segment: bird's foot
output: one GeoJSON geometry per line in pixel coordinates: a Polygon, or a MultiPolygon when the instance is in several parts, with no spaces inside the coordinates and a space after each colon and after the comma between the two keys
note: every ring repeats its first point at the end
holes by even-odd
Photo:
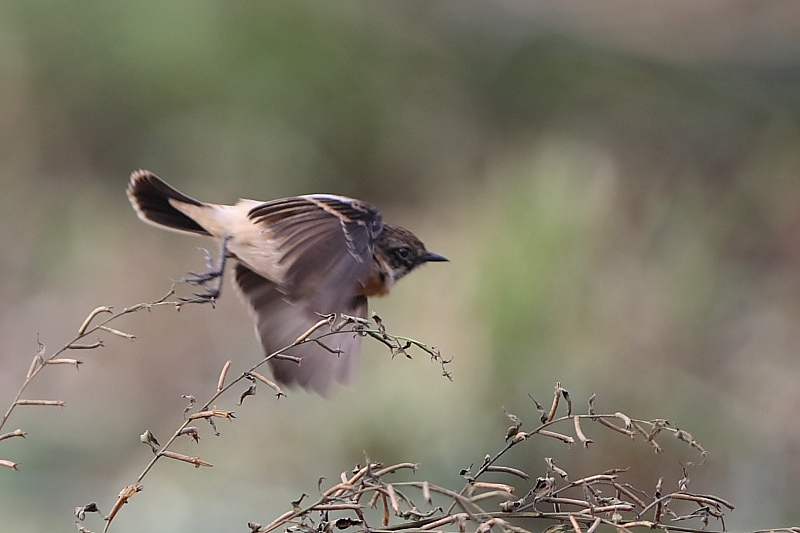
{"type": "Polygon", "coordinates": [[[205,255],[205,260],[208,271],[203,273],[189,272],[190,275],[175,282],[178,283],[185,283],[203,288],[203,292],[194,293],[194,297],[188,298],[180,297],[179,300],[189,303],[196,303],[215,302],[220,296],[224,278],[224,272],[228,253],[227,246],[230,236],[226,234],[222,239],[222,245],[219,254],[219,259],[215,262],[211,253],[206,249],[201,249],[205,255]],[[213,281],[216,283],[209,285],[213,281]]]}

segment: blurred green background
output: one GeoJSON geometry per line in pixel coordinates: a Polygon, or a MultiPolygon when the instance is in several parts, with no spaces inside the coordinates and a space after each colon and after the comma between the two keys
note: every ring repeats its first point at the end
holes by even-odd
{"type": "MultiPolygon", "coordinates": [[[[343,193],[376,203],[390,221],[407,226],[452,262],[428,266],[403,281],[390,299],[371,301],[391,331],[433,343],[453,360],[454,383],[446,382],[424,354],[392,360],[378,344],[366,343],[359,379],[327,400],[296,390],[276,403],[266,389],[240,407],[220,401],[239,415],[235,423],[220,422],[221,438],[203,426],[200,445],[183,442],[176,448],[216,464],[201,471],[173,462],[160,463],[112,526],[115,532],[245,530],[247,521],[269,522],[303,492],[315,494],[318,476],[333,480],[368,454],[375,460],[422,462],[417,478],[460,489],[458,470],[501,448],[507,424],[502,405],[534,427],[538,416],[527,394],[548,403],[556,380],[564,383],[580,410],[595,392],[599,409],[646,419],[663,417],[690,431],[711,452],[704,467],[690,469],[692,491],[718,494],[738,506],[725,522],[733,531],[800,524],[800,421],[800,4],[774,1],[643,2],[639,0],[324,2],[54,2],[6,0],[0,7],[0,401],[4,410],[24,378],[39,337],[51,351],[70,340],[87,313],[98,305],[126,306],[159,298],[187,270],[202,268],[201,240],[159,231],[137,221],[123,192],[132,169],[149,168],[192,196],[219,202],[317,192],[343,193]]],[[[24,428],[30,437],[0,443],[0,457],[20,461],[21,471],[0,470],[0,530],[9,531],[69,530],[74,507],[95,500],[105,512],[152,456],[137,438],[147,428],[164,441],[182,420],[183,394],[209,397],[225,359],[241,372],[261,356],[246,310],[229,289],[215,310],[207,306],[135,314],[116,325],[138,336],[134,342],[109,337],[103,350],[77,354],[87,364],[49,369],[25,396],[66,400],[66,409],[19,409],[6,429],[24,428]]],[[[508,461],[536,476],[545,473],[544,456],[553,456],[573,477],[631,465],[627,480],[651,492],[661,474],[671,491],[681,474],[679,461],[698,459],[688,448],[668,441],[660,456],[598,426],[583,427],[597,443],[587,450],[534,440],[514,450],[508,461]]],[[[90,516],[87,526],[101,531],[99,519],[90,516]]]]}

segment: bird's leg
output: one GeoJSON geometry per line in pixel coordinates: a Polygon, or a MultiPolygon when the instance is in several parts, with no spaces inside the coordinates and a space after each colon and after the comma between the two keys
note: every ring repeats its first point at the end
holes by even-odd
{"type": "Polygon", "coordinates": [[[203,287],[204,292],[194,294],[194,298],[179,298],[183,301],[190,302],[202,302],[215,301],[220,295],[224,279],[224,271],[228,255],[227,244],[231,237],[230,235],[226,234],[222,238],[222,244],[219,254],[219,258],[216,264],[212,255],[208,250],[202,249],[205,255],[206,265],[209,271],[202,273],[189,272],[190,276],[177,281],[177,283],[187,283],[191,285],[199,286],[203,287]],[[208,287],[207,283],[216,280],[214,285],[208,287]]]}

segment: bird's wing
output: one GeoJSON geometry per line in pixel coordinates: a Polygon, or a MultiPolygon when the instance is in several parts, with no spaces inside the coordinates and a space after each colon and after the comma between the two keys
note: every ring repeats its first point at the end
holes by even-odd
{"type": "MultiPolygon", "coordinates": [[[[309,195],[276,200],[257,205],[247,214],[275,253],[277,271],[281,271],[280,288],[292,302],[304,301],[311,311],[321,313],[339,312],[349,307],[359,282],[364,283],[372,263],[375,242],[383,227],[381,214],[371,205],[354,199],[331,195],[309,195]]],[[[258,264],[254,261],[247,265],[253,270],[259,272],[258,264]]],[[[269,271],[263,270],[262,274],[269,278],[269,271]]],[[[240,258],[247,264],[246,258],[240,258]]]]}
{"type": "MultiPolygon", "coordinates": [[[[257,274],[241,263],[237,263],[235,270],[235,284],[240,294],[247,302],[256,321],[256,330],[266,356],[291,344],[319,320],[320,316],[307,306],[307,300],[289,301],[277,284],[257,274]]],[[[357,365],[361,336],[343,332],[332,335],[323,341],[329,350],[313,342],[297,346],[283,353],[302,358],[300,365],[292,361],[271,359],[269,363],[275,380],[288,385],[298,385],[324,395],[328,392],[332,383],[349,381],[357,365]]],[[[351,293],[349,304],[333,311],[364,318],[367,311],[367,299],[362,296],[353,297],[351,293]]]]}

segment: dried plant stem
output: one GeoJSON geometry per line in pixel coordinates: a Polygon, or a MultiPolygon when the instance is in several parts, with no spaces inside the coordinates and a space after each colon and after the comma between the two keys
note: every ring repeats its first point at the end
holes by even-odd
{"type": "Polygon", "coordinates": [[[178,307],[185,305],[185,302],[172,301],[168,299],[176,293],[172,287],[167,294],[152,303],[141,303],[114,313],[110,307],[103,306],[97,308],[90,313],[79,328],[76,336],[49,356],[44,356],[44,345],[40,343],[40,351],[34,357],[26,377],[14,398],[0,420],[0,432],[17,406],[22,405],[20,401],[24,392],[32,382],[43,370],[48,364],[58,359],[61,354],[72,349],[90,349],[102,347],[102,342],[90,344],[80,344],[79,342],[95,332],[100,331],[117,335],[122,335],[128,338],[134,338],[131,335],[109,328],[109,324],[126,315],[142,310],[164,305],[178,307]],[[111,313],[109,317],[90,328],[92,321],[102,313],[111,313]]]}
{"type": "MultiPolygon", "coordinates": [[[[289,345],[266,356],[226,384],[220,378],[214,392],[198,410],[194,418],[190,416],[179,425],[172,435],[156,453],[137,477],[132,486],[139,486],[147,475],[161,458],[167,456],[167,452],[176,439],[185,433],[184,431],[198,416],[208,411],[221,396],[245,380],[254,376],[261,377],[257,370],[273,358],[280,358],[287,350],[306,343],[318,343],[329,336],[344,334],[358,334],[374,337],[380,336],[382,342],[394,350],[408,344],[421,347],[428,353],[432,355],[433,350],[422,343],[410,339],[397,337],[387,333],[381,324],[377,329],[369,328],[367,323],[360,321],[352,321],[345,316],[345,324],[335,324],[336,316],[332,315],[320,320],[289,345]],[[327,326],[327,331],[319,332],[327,326]]],[[[411,463],[398,465],[382,470],[380,474],[388,473],[392,469],[412,467],[411,463]]],[[[284,521],[288,521],[306,511],[300,510],[284,515],[284,521]]],[[[324,495],[319,501],[310,507],[315,508],[328,502],[328,496],[324,495]]],[[[103,531],[107,533],[115,516],[108,516],[103,531]]],[[[227,376],[229,366],[227,362],[222,374],[227,376]]],[[[435,354],[443,365],[448,361],[442,361],[437,350],[435,354]]],[[[283,394],[278,390],[278,396],[283,394]]]]}
{"type": "Polygon", "coordinates": [[[517,501],[511,497],[517,488],[508,483],[477,481],[485,473],[505,474],[516,480],[531,481],[531,477],[520,469],[493,464],[512,447],[535,436],[550,438],[555,435],[566,442],[590,442],[587,437],[565,440],[566,434],[553,431],[553,425],[569,426],[576,433],[584,433],[579,421],[600,421],[621,420],[627,425],[638,425],[636,442],[651,446],[659,432],[669,432],[705,457],[705,450],[683,431],[672,428],[665,419],[639,420],[620,413],[597,414],[591,402],[589,414],[573,414],[570,402],[565,400],[567,415],[559,416],[552,408],[536,429],[527,433],[519,432],[523,424],[521,418],[505,411],[514,424],[506,434],[507,444],[492,456],[488,455],[474,475],[467,468],[461,472],[468,482],[460,491],[453,491],[427,481],[402,481],[391,483],[383,478],[400,467],[416,469],[417,464],[403,463],[385,468],[368,460],[368,466],[359,468],[347,478],[343,473],[340,483],[323,492],[315,503],[302,507],[293,501],[293,509],[279,516],[265,526],[251,523],[253,533],[269,533],[280,528],[305,533],[353,528],[358,531],[420,533],[432,531],[438,532],[465,533],[467,521],[476,524],[475,533],[488,533],[493,529],[508,533],[529,533],[542,528],[528,529],[518,526],[523,520],[541,519],[572,527],[571,531],[593,533],[601,526],[627,531],[637,528],[688,533],[707,531],[709,518],[717,519],[725,532],[724,514],[734,506],[718,496],[693,494],[686,491],[688,480],[685,468],[679,491],[663,495],[659,487],[653,497],[618,480],[628,469],[615,469],[569,481],[568,473],[551,458],[545,458],[547,473],[534,481],[534,486],[517,501]],[[408,489],[420,492],[430,511],[419,511],[407,493],[408,489]],[[448,510],[434,506],[432,494],[452,502],[448,510]],[[680,526],[674,522],[689,519],[701,522],[699,527],[680,526]],[[690,508],[689,512],[680,517],[670,505],[690,508]],[[349,517],[336,519],[328,514],[338,510],[349,517]],[[486,508],[499,500],[500,512],[486,508]],[[382,525],[368,524],[377,515],[382,525]],[[390,524],[393,515],[401,519],[400,523],[390,524]],[[314,519],[313,512],[319,512],[319,519],[314,519]],[[368,508],[376,509],[368,516],[368,508]]]}
{"type": "MultiPolygon", "coordinates": [[[[631,426],[638,427],[645,441],[654,446],[657,451],[661,449],[654,439],[659,432],[669,432],[698,450],[703,458],[706,454],[705,450],[695,441],[684,436],[686,432],[668,425],[665,420],[659,419],[650,421],[631,418],[619,412],[604,414],[594,414],[594,396],[590,401],[590,414],[573,414],[570,396],[558,383],[555,389],[555,396],[551,409],[543,415],[540,425],[529,433],[520,431],[521,424],[520,418],[506,411],[506,415],[515,422],[507,436],[507,444],[493,456],[487,456],[479,469],[473,474],[467,473],[467,482],[458,494],[463,497],[473,488],[477,479],[495,466],[498,460],[512,448],[536,435],[556,438],[570,445],[576,441],[572,437],[548,430],[553,426],[570,422],[583,445],[586,446],[593,441],[584,435],[580,420],[595,421],[618,432],[632,437],[636,434],[626,429],[631,426]],[[566,398],[569,408],[567,414],[559,417],[556,414],[561,394],[566,398]],[[622,420],[627,428],[622,428],[610,421],[614,419],[622,420]],[[644,428],[650,428],[649,432],[644,428]]],[[[576,482],[551,492],[551,497],[574,486],[576,482]]],[[[445,513],[450,514],[459,503],[454,499],[445,513]]],[[[634,497],[633,499],[643,507],[641,514],[650,507],[634,497]]],[[[614,485],[617,492],[626,493],[626,489],[618,485],[614,485]]],[[[528,505],[522,505],[517,511],[524,509],[528,505]]],[[[725,506],[730,505],[723,501],[718,502],[725,506]]]]}
{"type": "MultiPolygon", "coordinates": [[[[254,372],[269,360],[275,357],[283,352],[306,342],[310,342],[311,335],[317,330],[330,323],[328,320],[320,320],[313,328],[306,332],[293,343],[265,357],[260,361],[245,372],[225,385],[220,382],[217,389],[198,411],[207,411],[219,397],[246,378],[248,374],[254,372]]],[[[189,417],[180,425],[145,467],[136,479],[135,484],[140,484],[145,477],[160,459],[165,456],[165,453],[178,437],[184,434],[183,431],[195,420],[189,417]]],[[[105,524],[103,531],[107,533],[114,518],[110,515],[105,524]]]]}

